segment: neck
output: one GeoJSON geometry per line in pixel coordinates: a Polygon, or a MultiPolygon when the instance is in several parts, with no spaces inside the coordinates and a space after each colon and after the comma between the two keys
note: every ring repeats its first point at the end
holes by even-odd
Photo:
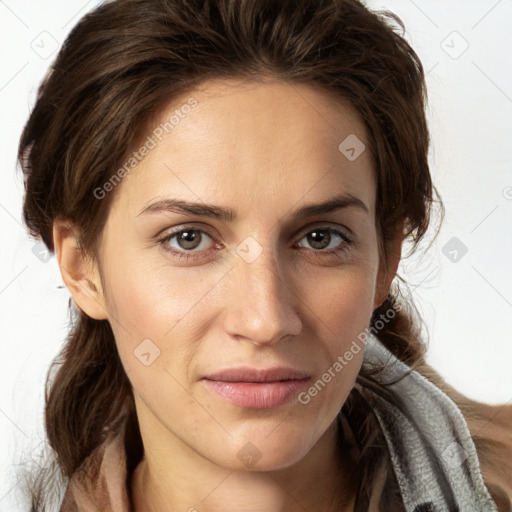
{"type": "Polygon", "coordinates": [[[340,451],[337,446],[340,424],[335,421],[306,456],[298,462],[287,468],[270,471],[232,471],[211,462],[195,452],[185,458],[177,455],[176,449],[164,453],[145,442],[145,454],[132,476],[131,494],[134,512],[163,512],[176,511],[199,512],[233,512],[243,510],[249,512],[303,512],[308,509],[323,512],[348,512],[353,510],[355,495],[351,477],[352,471],[349,447],[345,442],[340,451]],[[173,454],[165,458],[165,453],[173,454]]]}

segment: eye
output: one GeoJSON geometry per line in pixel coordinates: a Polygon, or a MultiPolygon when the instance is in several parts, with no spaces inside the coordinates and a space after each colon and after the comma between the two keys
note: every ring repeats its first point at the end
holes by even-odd
{"type": "Polygon", "coordinates": [[[159,240],[159,242],[165,250],[178,256],[188,259],[196,258],[201,256],[201,254],[208,250],[204,246],[205,238],[213,239],[206,230],[190,227],[182,228],[168,234],[163,238],[159,240]],[[170,243],[174,238],[177,245],[173,247],[170,243]],[[194,250],[199,248],[199,250],[194,250]]]}
{"type": "Polygon", "coordinates": [[[304,240],[314,249],[313,253],[321,253],[318,255],[335,254],[341,251],[347,250],[353,241],[349,235],[340,229],[328,226],[322,226],[308,231],[300,240],[304,240]]]}

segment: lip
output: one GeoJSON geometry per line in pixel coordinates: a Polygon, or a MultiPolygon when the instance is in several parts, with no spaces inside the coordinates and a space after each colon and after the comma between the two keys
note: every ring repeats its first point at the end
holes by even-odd
{"type": "Polygon", "coordinates": [[[225,370],[203,377],[206,387],[231,403],[238,406],[256,409],[265,409],[277,407],[290,401],[300,390],[304,388],[310,377],[307,372],[284,367],[268,369],[257,369],[245,367],[225,370]]]}
{"type": "Polygon", "coordinates": [[[287,380],[300,380],[306,378],[310,378],[308,372],[288,367],[277,367],[264,369],[260,369],[248,367],[240,367],[228,369],[205,376],[204,379],[227,382],[273,382],[287,380]]]}

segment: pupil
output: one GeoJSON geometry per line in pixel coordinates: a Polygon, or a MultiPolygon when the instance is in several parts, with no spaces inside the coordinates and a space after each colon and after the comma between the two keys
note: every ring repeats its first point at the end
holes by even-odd
{"type": "Polygon", "coordinates": [[[329,244],[324,241],[328,240],[328,236],[326,236],[324,232],[320,230],[317,231],[315,231],[311,232],[310,237],[312,238],[312,242],[310,242],[313,247],[320,248],[320,249],[325,247],[329,244]],[[320,244],[320,247],[318,247],[314,244],[320,244]]]}
{"type": "Polygon", "coordinates": [[[195,231],[184,231],[181,235],[181,239],[183,242],[182,247],[188,249],[192,248],[196,248],[194,244],[198,244],[196,238],[199,238],[196,233],[195,231]]]}

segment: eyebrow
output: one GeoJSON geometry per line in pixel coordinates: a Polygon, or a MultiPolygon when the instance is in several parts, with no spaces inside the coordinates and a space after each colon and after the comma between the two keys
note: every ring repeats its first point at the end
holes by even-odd
{"type": "MultiPolygon", "coordinates": [[[[223,207],[211,204],[191,202],[178,199],[169,198],[165,198],[150,204],[142,209],[137,215],[137,217],[144,214],[167,212],[174,212],[201,216],[213,218],[221,221],[232,222],[236,221],[238,217],[236,211],[228,207],[223,207]]],[[[338,195],[334,196],[323,202],[314,204],[309,204],[298,209],[292,213],[292,217],[299,219],[303,219],[320,214],[325,214],[340,209],[351,207],[359,209],[368,214],[369,210],[365,203],[360,199],[353,195],[348,193],[338,195]]]]}

